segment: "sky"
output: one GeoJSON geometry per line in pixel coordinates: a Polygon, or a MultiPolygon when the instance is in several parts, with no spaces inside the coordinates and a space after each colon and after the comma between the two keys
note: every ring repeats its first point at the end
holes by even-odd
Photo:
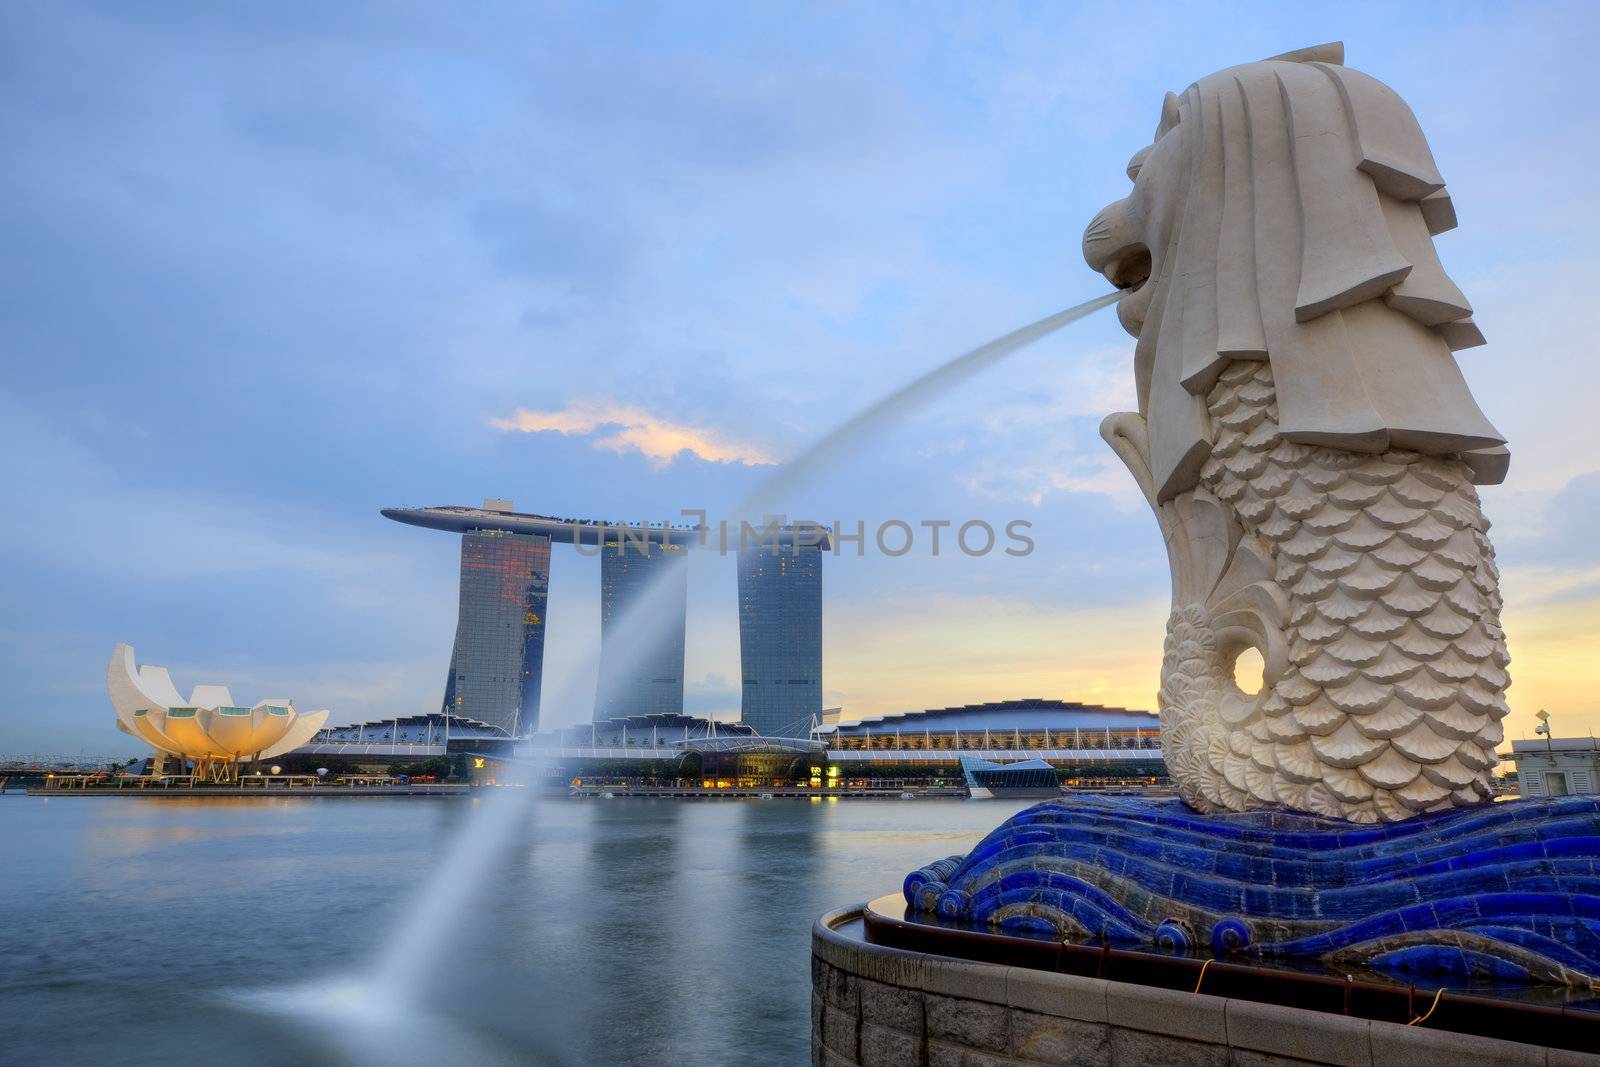
{"type": "MultiPolygon", "coordinates": [[[[134,753],[114,729],[104,672],[116,641],[171,669],[179,687],[224,682],[244,704],[279,694],[348,722],[438,709],[455,622],[458,545],[451,536],[385,521],[378,509],[511,498],[519,510],[634,521],[726,506],[863,405],[970,347],[1106,291],[1078,254],[1084,224],[1128,188],[1124,164],[1152,136],[1164,94],[1223,67],[1334,39],[1346,41],[1348,63],[1393,85],[1420,117],[1461,220],[1437,245],[1490,343],[1458,355],[1474,394],[1513,447],[1510,478],[1482,492],[1501,561],[1512,662],[1510,737],[1528,736],[1542,707],[1561,736],[1600,731],[1600,380],[1589,342],[1600,330],[1600,226],[1593,183],[1600,132],[1589,75],[1600,9],[1580,4],[749,4],[97,3],[15,0],[0,9],[0,372],[0,753],[134,753]]],[[[846,527],[902,519],[922,535],[906,556],[844,554],[825,561],[824,699],[850,717],[1026,696],[1152,708],[1168,601],[1167,565],[1155,521],[1096,429],[1103,414],[1133,407],[1132,340],[1102,311],[976,375],[795,489],[784,510],[846,527]],[[923,521],[1029,522],[1029,555],[929,553],[923,521]]],[[[546,724],[587,720],[598,631],[598,562],[555,547],[546,656],[546,724]]],[[[738,716],[734,560],[702,552],[692,559],[686,708],[738,716]]]]}

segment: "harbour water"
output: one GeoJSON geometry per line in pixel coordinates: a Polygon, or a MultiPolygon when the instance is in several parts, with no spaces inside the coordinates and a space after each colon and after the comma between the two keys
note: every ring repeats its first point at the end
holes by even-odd
{"type": "MultiPolygon", "coordinates": [[[[259,1001],[287,989],[303,999],[369,961],[394,933],[418,889],[480,809],[473,800],[154,800],[0,797],[0,1037],[0,1062],[199,1063],[221,1054],[236,1064],[335,1064],[387,1059],[385,1030],[406,1025],[377,1004],[329,998],[313,1013],[262,1012],[259,1001]]],[[[938,856],[964,851],[1028,801],[619,800],[535,801],[506,860],[484,875],[449,951],[429,963],[420,1000],[460,1038],[455,1062],[666,1064],[803,1064],[809,1061],[809,927],[822,911],[896,890],[907,872],[938,856]]]]}

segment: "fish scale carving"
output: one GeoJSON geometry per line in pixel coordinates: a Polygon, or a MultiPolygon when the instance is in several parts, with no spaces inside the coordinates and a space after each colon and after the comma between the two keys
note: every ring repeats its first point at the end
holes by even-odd
{"type": "Polygon", "coordinates": [[[1241,699],[1203,603],[1178,605],[1169,622],[1160,703],[1168,757],[1187,803],[1208,812],[1276,805],[1364,822],[1390,821],[1492,797],[1490,775],[1501,740],[1509,659],[1500,622],[1501,598],[1488,527],[1465,464],[1458,459],[1397,451],[1371,455],[1297,444],[1281,438],[1270,363],[1236,360],[1225,369],[1206,400],[1216,433],[1213,452],[1200,471],[1200,487],[1230,507],[1246,538],[1270,561],[1272,580],[1289,594],[1282,632],[1289,652],[1284,665],[1253,700],[1241,699]]]}

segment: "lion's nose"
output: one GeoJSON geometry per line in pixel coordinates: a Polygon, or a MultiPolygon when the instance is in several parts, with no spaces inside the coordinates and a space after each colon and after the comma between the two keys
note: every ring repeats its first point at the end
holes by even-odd
{"type": "Polygon", "coordinates": [[[1144,247],[1143,234],[1130,199],[1123,199],[1104,208],[1085,229],[1082,246],[1085,260],[1092,269],[1107,276],[1122,288],[1132,287],[1128,284],[1119,283],[1113,275],[1120,262],[1128,258],[1130,251],[1144,247]]]}

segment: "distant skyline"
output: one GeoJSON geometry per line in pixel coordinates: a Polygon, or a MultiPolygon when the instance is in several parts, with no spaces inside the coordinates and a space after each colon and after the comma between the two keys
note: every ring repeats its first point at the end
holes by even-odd
{"type": "MultiPolygon", "coordinates": [[[[1104,291],[1077,251],[1086,222],[1129,187],[1122,168],[1153,133],[1163,95],[1223,66],[1342,38],[1350,65],[1390,83],[1417,111],[1461,219],[1437,245],[1489,342],[1458,357],[1481,406],[1512,444],[1511,476],[1483,493],[1503,571],[1513,679],[1508,737],[1531,736],[1534,711],[1548,708],[1559,736],[1600,729],[1600,381],[1589,339],[1600,334],[1600,227],[1589,182],[1600,142],[1587,71],[1600,15],[1589,5],[1130,5],[548,6],[103,4],[59,0],[0,8],[0,223],[4,237],[0,396],[0,667],[9,681],[0,752],[137,752],[114,728],[104,672],[116,641],[171,669],[179,688],[222,682],[246,703],[282,694],[341,723],[438,709],[455,629],[459,538],[384,521],[380,507],[513,500],[522,511],[651,522],[729,503],[863,405],[965,349],[1104,291]]],[[[1095,431],[1104,414],[1133,406],[1132,342],[1103,311],[986,371],[793,496],[783,511],[825,521],[1028,520],[1037,549],[1028,556],[841,555],[824,561],[824,702],[859,716],[1028,696],[1153,709],[1169,589],[1160,535],[1132,481],[1095,431]]],[[[589,719],[599,634],[599,561],[553,546],[542,721],[553,726],[589,719]]],[[[685,711],[737,718],[740,695],[734,558],[690,553],[685,711]]]]}

